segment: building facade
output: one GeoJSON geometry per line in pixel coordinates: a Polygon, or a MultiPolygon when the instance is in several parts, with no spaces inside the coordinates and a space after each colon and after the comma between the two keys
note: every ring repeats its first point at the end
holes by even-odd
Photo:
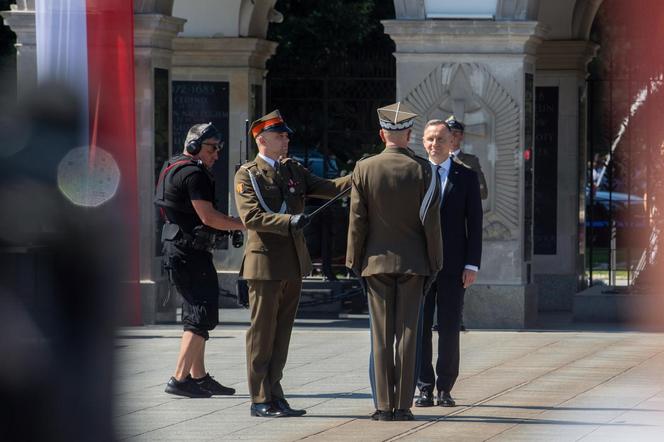
{"type": "MultiPolygon", "coordinates": [[[[396,43],[396,96],[422,115],[415,127],[412,148],[423,153],[420,141],[425,120],[453,115],[467,123],[465,150],[478,156],[488,181],[489,197],[484,203],[484,262],[477,283],[466,294],[466,321],[469,327],[527,327],[534,324],[539,310],[571,310],[573,296],[583,285],[585,223],[583,219],[586,152],[586,70],[598,47],[588,38],[602,0],[480,0],[461,2],[446,0],[394,0],[395,19],[383,21],[384,30],[396,43]]],[[[140,220],[140,275],[143,323],[161,320],[158,305],[168,285],[160,266],[157,223],[153,202],[153,189],[162,160],[180,149],[185,130],[193,122],[212,121],[227,135],[224,155],[216,172],[220,209],[235,213],[232,190],[233,167],[245,157],[244,122],[264,112],[266,62],[276,50],[276,43],[265,39],[269,23],[279,23],[283,17],[274,8],[276,0],[134,0],[136,113],[140,220]]],[[[0,13],[17,36],[19,96],[37,82],[34,0],[19,0],[11,10],[0,13]]],[[[223,288],[232,289],[243,250],[229,248],[215,253],[223,288]]]]}

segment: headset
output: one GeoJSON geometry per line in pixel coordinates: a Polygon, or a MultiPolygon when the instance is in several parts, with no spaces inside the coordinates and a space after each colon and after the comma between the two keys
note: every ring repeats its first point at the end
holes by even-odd
{"type": "Polygon", "coordinates": [[[202,126],[200,135],[186,143],[185,148],[188,153],[192,155],[197,155],[201,151],[202,147],[202,141],[211,138],[220,138],[221,134],[212,124],[210,121],[209,123],[201,125],[202,126]]]}

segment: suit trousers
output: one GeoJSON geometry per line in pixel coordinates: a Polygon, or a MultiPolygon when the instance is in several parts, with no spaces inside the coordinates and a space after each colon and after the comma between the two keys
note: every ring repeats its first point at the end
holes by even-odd
{"type": "Polygon", "coordinates": [[[416,376],[418,326],[425,280],[424,276],[408,274],[378,274],[366,277],[371,330],[370,378],[375,408],[385,411],[411,408],[415,388],[416,376]]]}
{"type": "Polygon", "coordinates": [[[420,391],[425,390],[433,392],[434,383],[439,392],[444,391],[450,393],[458,377],[460,360],[460,333],[461,311],[465,289],[463,288],[462,275],[445,275],[439,273],[437,279],[425,297],[422,322],[421,350],[420,355],[419,372],[417,385],[420,391]],[[437,306],[438,340],[438,354],[435,373],[432,364],[432,325],[437,306]]]}
{"type": "Polygon", "coordinates": [[[264,403],[283,398],[284,394],[280,382],[283,376],[283,371],[287,358],[291,333],[299,301],[302,282],[300,278],[292,280],[248,280],[249,299],[251,318],[251,324],[246,334],[246,350],[249,393],[253,403],[264,403]]]}

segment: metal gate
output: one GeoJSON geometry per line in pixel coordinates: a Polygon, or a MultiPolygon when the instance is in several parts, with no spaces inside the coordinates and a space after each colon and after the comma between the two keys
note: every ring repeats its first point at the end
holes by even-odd
{"type": "Polygon", "coordinates": [[[658,205],[661,201],[662,182],[664,126],[660,121],[664,111],[664,80],[662,58],[651,54],[661,53],[661,44],[653,34],[664,14],[661,7],[648,9],[648,1],[627,5],[615,0],[607,0],[599,13],[593,32],[595,40],[601,43],[600,54],[590,67],[591,75],[588,84],[589,121],[586,196],[586,229],[587,253],[586,274],[589,284],[600,282],[615,286],[634,286],[635,282],[648,286],[647,273],[657,261],[657,249],[661,227],[658,205]]]}
{"type": "MultiPolygon", "coordinates": [[[[299,160],[317,175],[332,178],[351,171],[355,163],[363,154],[377,152],[381,147],[376,109],[395,101],[396,81],[395,62],[391,51],[374,50],[349,55],[349,57],[326,63],[326,72],[308,72],[307,67],[294,66],[283,59],[276,59],[271,63],[266,92],[268,109],[279,109],[289,125],[295,132],[291,137],[289,156],[299,160]]],[[[314,269],[329,279],[335,279],[335,272],[345,272],[344,259],[346,247],[348,212],[343,203],[338,203],[305,229],[307,244],[314,262],[314,269]]],[[[322,201],[308,200],[306,211],[312,212],[322,201]]]]}
{"type": "Polygon", "coordinates": [[[305,155],[312,150],[318,150],[325,155],[334,154],[338,160],[341,169],[348,168],[364,153],[375,151],[380,142],[378,134],[377,108],[394,102],[396,87],[395,61],[391,53],[376,54],[367,52],[330,63],[331,68],[327,72],[314,75],[283,62],[272,64],[267,79],[267,109],[279,108],[295,132],[290,145],[294,151],[302,150],[305,155]]]}

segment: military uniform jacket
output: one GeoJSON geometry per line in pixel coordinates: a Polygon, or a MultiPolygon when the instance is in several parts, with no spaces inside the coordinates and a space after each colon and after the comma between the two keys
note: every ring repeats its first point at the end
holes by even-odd
{"type": "Polygon", "coordinates": [[[331,198],[350,186],[350,175],[333,180],[324,179],[312,174],[298,162],[288,158],[279,161],[279,172],[275,171],[265,160],[258,156],[253,160],[240,167],[235,176],[235,200],[239,215],[247,230],[247,240],[240,275],[246,279],[267,280],[299,279],[312,271],[311,261],[302,230],[291,233],[289,226],[291,215],[304,212],[305,196],[320,198],[331,198]]]}
{"type": "Polygon", "coordinates": [[[435,275],[442,265],[442,242],[440,216],[440,181],[436,175],[432,180],[432,175],[435,171],[429,161],[416,155],[408,149],[388,147],[382,153],[358,162],[352,175],[352,186],[346,266],[362,276],[378,274],[400,274],[435,275]]]}
{"type": "Polygon", "coordinates": [[[482,200],[487,199],[488,195],[488,189],[485,177],[481,168],[479,160],[477,156],[470,154],[461,151],[456,157],[464,164],[474,171],[477,175],[479,183],[480,189],[480,195],[482,200]]]}

